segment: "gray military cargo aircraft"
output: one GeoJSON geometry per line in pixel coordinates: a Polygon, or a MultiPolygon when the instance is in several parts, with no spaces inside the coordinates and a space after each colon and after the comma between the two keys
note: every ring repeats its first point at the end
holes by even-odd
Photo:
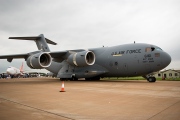
{"type": "Polygon", "coordinates": [[[127,44],[110,47],[106,47],[87,49],[88,50],[83,49],[71,50],[59,51],[51,52],[47,44],[47,43],[51,44],[56,45],[56,43],[44,37],[41,33],[39,36],[29,37],[9,37],[9,39],[30,40],[35,41],[38,48],[38,51],[31,52],[23,54],[5,55],[0,55],[0,59],[7,59],[8,62],[11,62],[15,58],[24,58],[28,66],[33,69],[40,69],[44,68],[49,71],[55,74],[62,80],[68,79],[71,80],[77,80],[80,78],[85,78],[85,80],[98,80],[104,77],[121,77],[142,76],[150,82],[155,82],[156,78],[152,76],[148,76],[150,73],[158,71],[166,67],[170,64],[171,60],[170,55],[163,51],[160,47],[153,45],[149,44],[137,43],[127,44]]]}

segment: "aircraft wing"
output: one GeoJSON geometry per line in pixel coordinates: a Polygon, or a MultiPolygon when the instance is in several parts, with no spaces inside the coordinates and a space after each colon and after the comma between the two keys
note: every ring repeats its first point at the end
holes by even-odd
{"type": "MultiPolygon", "coordinates": [[[[0,55],[0,59],[7,59],[8,62],[12,62],[13,59],[24,58],[25,60],[29,57],[28,56],[35,54],[39,52],[42,52],[40,51],[36,51],[32,52],[23,54],[18,54],[4,55],[0,55]]],[[[69,50],[65,51],[67,50],[63,51],[59,51],[51,52],[47,52],[50,54],[52,58],[62,59],[62,56],[69,52],[69,53],[76,52],[85,51],[82,49],[78,49],[80,50],[69,50]]]]}
{"type": "MultiPolygon", "coordinates": [[[[18,54],[4,55],[0,55],[0,59],[7,59],[8,62],[12,62],[13,58],[14,59],[24,58],[26,60],[28,57],[29,56],[33,54],[35,54],[41,51],[36,51],[34,52],[22,54],[18,54]]],[[[54,52],[49,52],[49,54],[50,54],[52,58],[60,58],[68,52],[66,51],[58,51],[54,52]]]]}
{"type": "Polygon", "coordinates": [[[68,52],[69,51],[57,51],[53,52],[49,52],[49,54],[50,54],[52,58],[60,58],[68,52]]]}
{"type": "Polygon", "coordinates": [[[8,62],[12,62],[13,58],[22,58],[26,59],[27,58],[29,54],[27,53],[25,54],[18,54],[6,55],[2,55],[1,54],[0,59],[7,59],[8,62]]]}

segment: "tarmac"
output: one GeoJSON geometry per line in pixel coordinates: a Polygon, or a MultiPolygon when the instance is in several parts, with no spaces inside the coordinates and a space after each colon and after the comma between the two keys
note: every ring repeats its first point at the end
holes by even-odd
{"type": "Polygon", "coordinates": [[[64,88],[66,92],[59,92],[61,89],[62,83],[59,79],[51,78],[20,78],[18,79],[0,79],[0,120],[180,120],[180,81],[158,81],[154,83],[150,83],[145,80],[135,80],[107,81],[64,81],[64,88]]]}

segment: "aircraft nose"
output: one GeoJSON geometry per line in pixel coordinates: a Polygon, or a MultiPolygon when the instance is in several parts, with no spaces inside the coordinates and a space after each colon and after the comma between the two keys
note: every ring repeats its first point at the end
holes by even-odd
{"type": "Polygon", "coordinates": [[[169,65],[171,61],[171,56],[167,53],[164,52],[162,59],[162,61],[165,67],[169,65]]]}
{"type": "Polygon", "coordinates": [[[11,74],[12,70],[8,68],[6,71],[8,74],[11,74]]]}

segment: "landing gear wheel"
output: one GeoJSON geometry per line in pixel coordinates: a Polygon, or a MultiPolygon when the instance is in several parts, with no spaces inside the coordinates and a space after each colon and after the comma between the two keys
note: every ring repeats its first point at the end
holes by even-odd
{"type": "Polygon", "coordinates": [[[60,78],[60,81],[68,81],[68,79],[66,78],[60,78]]]}
{"type": "Polygon", "coordinates": [[[72,77],[72,81],[78,81],[78,78],[74,77],[72,77]]]}
{"type": "Polygon", "coordinates": [[[90,78],[85,78],[85,80],[89,81],[90,80],[92,79],[90,78]]]}
{"type": "Polygon", "coordinates": [[[147,80],[150,82],[155,82],[156,80],[156,78],[154,77],[149,77],[147,80]]]}

